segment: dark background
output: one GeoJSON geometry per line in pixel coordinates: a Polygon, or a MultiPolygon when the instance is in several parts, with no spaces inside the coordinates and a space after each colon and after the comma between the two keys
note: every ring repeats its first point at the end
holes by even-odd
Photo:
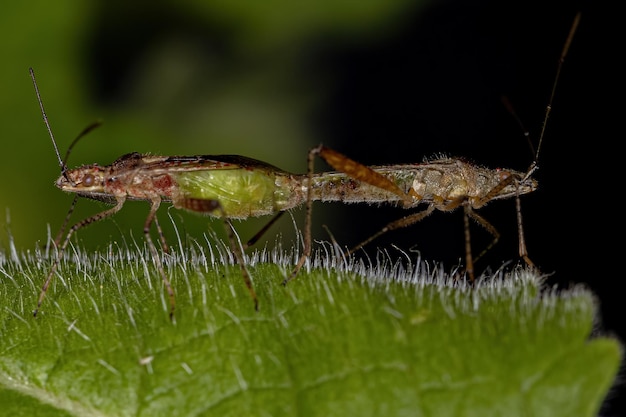
{"type": "MultiPolygon", "coordinates": [[[[557,61],[577,7],[573,2],[543,2],[511,8],[511,3],[470,5],[465,2],[445,2],[421,14],[402,35],[376,48],[341,50],[331,60],[341,80],[328,110],[319,116],[333,146],[365,164],[383,164],[420,161],[422,157],[442,152],[494,168],[503,167],[525,171],[533,158],[517,124],[500,103],[501,94],[509,98],[536,145],[557,68],[557,61]]],[[[543,272],[551,274],[547,283],[565,287],[584,282],[599,298],[602,324],[598,332],[626,339],[621,265],[614,263],[623,256],[624,219],[618,198],[623,154],[617,144],[623,141],[623,128],[618,125],[623,106],[617,76],[624,67],[610,56],[624,47],[616,43],[614,28],[609,21],[581,3],[582,19],[562,71],[539,158],[538,191],[522,197],[522,209],[527,246],[532,260],[543,272]]],[[[464,256],[462,212],[436,213],[408,230],[395,232],[376,242],[382,247],[397,246],[419,250],[424,259],[439,260],[451,267],[464,256]]],[[[501,242],[475,267],[492,269],[517,256],[517,235],[514,200],[494,201],[479,212],[501,232],[501,242]]],[[[402,214],[400,209],[341,207],[342,219],[331,228],[339,242],[358,242],[402,214]],[[345,224],[359,230],[351,236],[345,224]]],[[[602,415],[625,415],[624,386],[615,387],[602,415]]],[[[472,229],[474,251],[480,251],[491,237],[477,226],[472,229]]]]}
{"type": "MultiPolygon", "coordinates": [[[[493,168],[502,167],[525,171],[533,158],[517,124],[500,102],[501,94],[509,98],[536,145],[556,71],[557,61],[577,8],[584,13],[562,71],[539,158],[538,191],[522,197],[522,209],[527,246],[532,261],[549,275],[548,284],[564,287],[583,282],[599,297],[602,324],[598,331],[626,340],[621,265],[614,263],[623,256],[624,218],[618,196],[623,154],[617,144],[623,142],[621,81],[617,78],[624,66],[611,56],[624,47],[617,44],[616,25],[586,4],[571,2],[504,3],[496,5],[491,3],[443,2],[418,16],[406,31],[383,45],[365,49],[335,50],[331,64],[341,78],[328,111],[321,110],[321,125],[336,148],[364,164],[385,164],[418,161],[441,152],[493,168]]],[[[450,268],[464,258],[462,213],[437,212],[408,230],[393,232],[375,243],[387,248],[393,243],[406,250],[417,248],[424,259],[439,260],[450,268]]],[[[513,199],[493,202],[479,212],[501,232],[500,243],[476,265],[477,269],[494,268],[517,257],[517,229],[513,199]]],[[[342,217],[331,229],[339,242],[357,243],[404,213],[399,209],[341,207],[342,217]]],[[[624,386],[615,387],[601,415],[625,415],[624,386]]],[[[475,252],[489,243],[490,235],[474,224],[471,230],[475,252]]]]}

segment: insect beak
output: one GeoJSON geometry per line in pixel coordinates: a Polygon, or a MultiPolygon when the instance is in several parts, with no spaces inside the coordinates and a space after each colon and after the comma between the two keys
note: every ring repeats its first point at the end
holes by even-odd
{"type": "Polygon", "coordinates": [[[535,179],[531,178],[526,178],[521,184],[520,190],[521,189],[523,191],[522,194],[528,194],[526,193],[534,192],[538,187],[538,183],[535,179]]]}
{"type": "Polygon", "coordinates": [[[74,185],[68,177],[64,175],[61,175],[57,180],[55,184],[58,189],[64,190],[68,188],[72,188],[74,185]]]}

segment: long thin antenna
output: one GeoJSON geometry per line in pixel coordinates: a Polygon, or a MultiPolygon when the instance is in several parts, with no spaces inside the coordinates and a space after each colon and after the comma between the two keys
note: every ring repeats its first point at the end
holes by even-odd
{"type": "Polygon", "coordinates": [[[578,12],[575,17],[573,22],[571,28],[560,56],[556,74],[551,93],[544,118],[535,155],[535,160],[532,166],[536,166],[546,128],[547,122],[552,109],[552,105],[555,95],[557,84],[559,80],[564,61],[569,49],[575,33],[579,24],[581,16],[581,12],[578,12]]]}
{"type": "Polygon", "coordinates": [[[41,111],[44,122],[48,131],[53,144],[54,149],[58,159],[61,170],[62,175],[64,176],[69,180],[66,175],[67,167],[61,157],[50,125],[48,120],[40,94],[36,80],[33,68],[30,66],[29,71],[34,87],[37,98],[41,111]]]}
{"type": "Polygon", "coordinates": [[[580,21],[581,16],[581,12],[578,12],[573,20],[571,28],[561,53],[555,77],[547,106],[535,154],[535,157],[522,181],[526,181],[539,167],[538,160],[549,116],[551,112],[557,86],[565,59],[580,21]]]}
{"type": "Polygon", "coordinates": [[[89,133],[93,130],[98,127],[103,123],[99,119],[88,126],[81,132],[79,134],[72,142],[69,146],[66,152],[65,156],[63,160],[63,166],[67,167],[67,161],[69,157],[71,151],[76,144],[81,138],[89,133]]]}

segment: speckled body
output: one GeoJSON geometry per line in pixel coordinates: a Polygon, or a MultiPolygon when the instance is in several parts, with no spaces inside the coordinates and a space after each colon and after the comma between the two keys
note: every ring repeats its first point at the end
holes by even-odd
{"type": "MultiPolygon", "coordinates": [[[[290,209],[306,203],[308,178],[306,174],[292,174],[260,161],[244,157],[231,155],[207,156],[155,156],[132,153],[120,157],[109,166],[87,165],[68,171],[58,179],[56,184],[60,189],[86,197],[112,203],[121,199],[172,201],[174,207],[203,212],[205,206],[188,203],[199,200],[218,200],[229,218],[242,218],[263,216],[290,209]]],[[[508,170],[496,170],[478,167],[458,159],[446,158],[422,163],[371,167],[375,171],[388,178],[406,193],[406,197],[358,180],[342,172],[313,173],[311,191],[313,201],[338,201],[346,203],[388,203],[410,208],[426,203],[431,203],[440,208],[463,201],[477,209],[491,200],[506,198],[531,192],[536,189],[537,183],[531,179],[524,180],[524,173],[508,170]]]]}
{"type": "Polygon", "coordinates": [[[463,199],[474,208],[482,207],[486,203],[485,198],[491,200],[508,198],[534,191],[537,187],[536,181],[532,179],[524,180],[525,174],[510,170],[490,169],[476,166],[458,159],[443,158],[423,163],[381,166],[370,167],[372,170],[388,178],[401,190],[406,194],[405,199],[390,191],[354,179],[346,174],[338,172],[317,174],[313,179],[313,200],[328,201],[339,201],[347,203],[390,203],[400,205],[405,208],[412,208],[424,203],[432,203],[436,206],[443,206],[463,199]]]}

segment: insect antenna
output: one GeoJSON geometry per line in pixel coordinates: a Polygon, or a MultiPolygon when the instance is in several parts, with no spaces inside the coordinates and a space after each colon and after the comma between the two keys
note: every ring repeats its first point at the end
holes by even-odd
{"type": "Polygon", "coordinates": [[[566,40],[559,59],[555,77],[545,113],[533,162],[531,164],[523,180],[527,180],[538,168],[538,160],[547,124],[552,108],[553,101],[556,93],[556,90],[566,56],[573,40],[574,35],[577,30],[581,16],[581,12],[578,12],[575,17],[566,40]]]}
{"type": "Polygon", "coordinates": [[[53,144],[54,149],[60,166],[62,175],[69,181],[69,179],[66,174],[67,170],[65,163],[61,158],[50,124],[47,117],[43,103],[36,80],[34,71],[31,66],[29,69],[30,76],[32,80],[37,98],[39,104],[43,119],[53,144]]]}
{"type": "Polygon", "coordinates": [[[96,128],[102,125],[102,120],[97,120],[89,125],[82,131],[79,134],[72,142],[69,146],[67,150],[64,158],[62,162],[62,169],[67,170],[67,161],[69,157],[71,151],[78,141],[89,133],[96,128]]]}
{"type": "Polygon", "coordinates": [[[73,141],[69,146],[63,159],[62,159],[55,139],[46,113],[36,80],[34,70],[30,66],[29,71],[34,87],[35,91],[42,115],[45,124],[52,142],[61,170],[61,173],[68,182],[72,183],[67,175],[67,161],[72,149],[80,139],[93,130],[101,125],[102,121],[99,120],[94,122],[85,128],[73,141]]]}
{"type": "Polygon", "coordinates": [[[546,130],[547,123],[552,109],[552,105],[555,97],[557,85],[560,77],[565,58],[567,54],[575,33],[579,24],[581,14],[579,11],[574,19],[567,38],[559,58],[557,69],[551,92],[546,108],[536,149],[531,139],[529,131],[525,126],[515,110],[513,105],[505,95],[501,97],[502,103],[521,129],[525,138],[526,138],[534,159],[529,168],[526,175],[524,176],[523,181],[527,180],[538,168],[538,160],[543,140],[546,130]]]}
{"type": "Polygon", "coordinates": [[[535,147],[532,142],[530,133],[515,110],[514,106],[508,98],[508,96],[501,96],[501,101],[504,106],[509,113],[514,119],[518,125],[527,141],[533,158],[535,158],[536,154],[535,147]]]}
{"type": "MultiPolygon", "coordinates": [[[[48,131],[50,137],[61,168],[61,173],[69,183],[73,184],[67,174],[67,161],[72,149],[81,138],[103,123],[99,120],[86,127],[72,142],[69,146],[63,159],[61,159],[60,153],[49,122],[37,84],[34,71],[30,66],[29,71],[34,87],[44,122],[48,131]]],[[[58,246],[65,231],[70,218],[73,212],[79,196],[75,196],[62,226],[54,239],[55,244],[58,246]]]]}

